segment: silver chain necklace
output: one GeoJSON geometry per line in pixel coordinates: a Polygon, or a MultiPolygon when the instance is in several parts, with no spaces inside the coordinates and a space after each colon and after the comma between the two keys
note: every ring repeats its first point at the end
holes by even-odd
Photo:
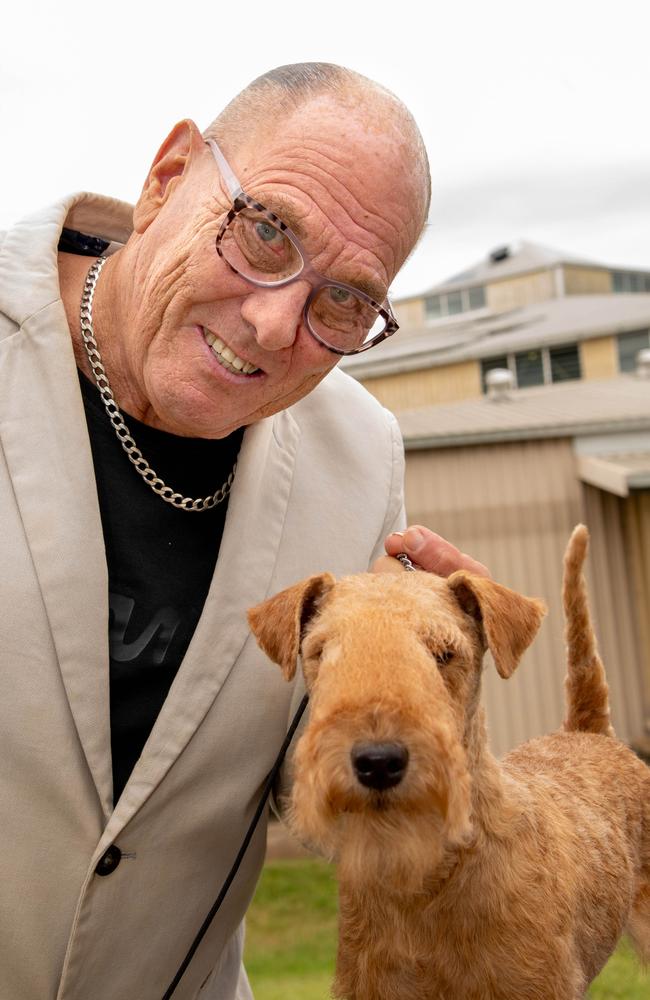
{"type": "Polygon", "coordinates": [[[115,400],[94,334],[92,322],[92,308],[93,298],[99,274],[107,258],[99,257],[90,268],[84,286],[81,302],[80,321],[82,337],[94,378],[108,416],[118,439],[133,466],[150,488],[166,502],[177,508],[189,511],[201,511],[211,509],[220,503],[228,496],[234,479],[237,464],[236,460],[227,479],[211,496],[195,499],[184,497],[167,486],[149,465],[138,448],[124,420],[121,412],[115,400]]]}

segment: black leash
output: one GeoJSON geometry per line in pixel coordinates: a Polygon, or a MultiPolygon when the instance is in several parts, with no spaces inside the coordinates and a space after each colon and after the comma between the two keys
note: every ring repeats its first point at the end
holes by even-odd
{"type": "Polygon", "coordinates": [[[262,795],[241,846],[230,871],[225,880],[219,893],[171,983],[164,994],[162,1000],[169,1000],[172,996],[220,907],[237,873],[263,811],[285,756],[308,702],[308,695],[305,694],[296,712],[272,769],[266,781],[262,795]]]}

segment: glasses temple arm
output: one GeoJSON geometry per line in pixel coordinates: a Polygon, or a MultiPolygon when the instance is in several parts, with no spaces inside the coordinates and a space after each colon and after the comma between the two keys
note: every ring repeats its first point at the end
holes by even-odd
{"type": "Polygon", "coordinates": [[[226,185],[229,195],[233,201],[243,193],[243,190],[240,183],[236,177],[215,141],[211,139],[206,140],[212,152],[226,185]]]}

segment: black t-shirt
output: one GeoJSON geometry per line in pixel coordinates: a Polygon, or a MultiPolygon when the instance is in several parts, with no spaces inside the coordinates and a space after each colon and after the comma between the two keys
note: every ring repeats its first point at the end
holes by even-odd
{"type": "MultiPolygon", "coordinates": [[[[107,559],[109,584],[110,712],[114,799],[116,803],[142,750],[193,635],[205,601],[219,551],[228,500],[208,511],[192,512],[176,509],[151,490],[129,461],[109,421],[96,386],[79,373],[92,451],[107,559]]],[[[171,489],[191,498],[209,496],[228,478],[241,444],[243,428],[221,440],[181,438],[150,427],[125,414],[124,419],[147,462],[171,489]]]]}

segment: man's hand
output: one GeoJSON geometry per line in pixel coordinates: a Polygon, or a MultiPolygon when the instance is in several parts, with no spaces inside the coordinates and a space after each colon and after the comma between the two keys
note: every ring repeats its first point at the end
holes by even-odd
{"type": "MultiPolygon", "coordinates": [[[[384,541],[387,554],[394,557],[401,552],[405,552],[414,564],[427,571],[446,577],[455,571],[462,569],[480,576],[489,577],[490,573],[486,567],[462,552],[439,535],[420,525],[412,525],[403,533],[393,533],[384,541]]],[[[387,571],[389,560],[382,556],[373,566],[374,571],[387,571]]],[[[395,567],[396,572],[402,567],[397,563],[395,567]]]]}

